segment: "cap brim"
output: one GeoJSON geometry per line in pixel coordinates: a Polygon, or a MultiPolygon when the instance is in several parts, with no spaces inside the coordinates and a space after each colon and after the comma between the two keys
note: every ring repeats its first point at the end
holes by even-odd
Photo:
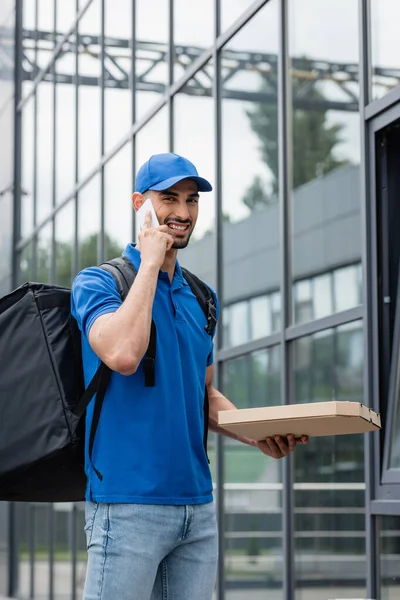
{"type": "Polygon", "coordinates": [[[168,189],[172,187],[179,182],[185,179],[191,179],[197,183],[199,192],[211,192],[213,188],[211,184],[205,179],[201,177],[197,176],[186,176],[176,176],[172,178],[167,179],[157,184],[151,186],[150,190],[159,191],[163,191],[168,189]]]}

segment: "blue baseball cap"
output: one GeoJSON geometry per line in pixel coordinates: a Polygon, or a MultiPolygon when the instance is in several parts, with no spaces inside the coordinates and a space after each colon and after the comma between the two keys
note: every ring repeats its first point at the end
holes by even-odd
{"type": "Polygon", "coordinates": [[[142,193],[148,190],[162,191],[170,188],[183,179],[191,179],[197,182],[199,192],[208,192],[212,191],[212,185],[205,179],[199,176],[196,167],[188,159],[173,153],[163,153],[151,156],[149,160],[140,167],[136,177],[136,191],[142,193]]]}

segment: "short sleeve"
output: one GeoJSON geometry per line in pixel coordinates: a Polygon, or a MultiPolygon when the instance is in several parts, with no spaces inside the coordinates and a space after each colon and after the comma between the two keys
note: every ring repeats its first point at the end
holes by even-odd
{"type": "Polygon", "coordinates": [[[113,313],[121,306],[122,302],[116,286],[115,280],[111,274],[97,267],[90,267],[80,272],[75,279],[72,286],[71,297],[71,313],[78,323],[79,328],[87,338],[91,328],[96,319],[105,314],[113,313]]]}
{"type": "MultiPolygon", "coordinates": [[[[214,360],[214,341],[212,341],[211,344],[211,350],[207,360],[207,367],[213,364],[214,360]]],[[[212,291],[215,303],[216,309],[216,317],[218,321],[220,310],[218,299],[215,291],[209,286],[211,291],[212,291]]]]}

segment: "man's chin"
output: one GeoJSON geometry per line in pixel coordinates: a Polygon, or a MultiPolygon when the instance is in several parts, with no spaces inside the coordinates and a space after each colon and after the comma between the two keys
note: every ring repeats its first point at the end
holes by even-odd
{"type": "Polygon", "coordinates": [[[177,241],[173,243],[172,248],[175,249],[179,250],[183,249],[187,247],[189,243],[189,239],[184,239],[186,240],[177,241]]]}

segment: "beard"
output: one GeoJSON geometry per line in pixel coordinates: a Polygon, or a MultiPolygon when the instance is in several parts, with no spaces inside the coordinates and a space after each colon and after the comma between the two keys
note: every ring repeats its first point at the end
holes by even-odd
{"type": "Polygon", "coordinates": [[[178,240],[173,243],[172,248],[175,249],[179,250],[183,249],[187,247],[189,243],[191,235],[192,232],[191,232],[186,239],[178,240]]]}

